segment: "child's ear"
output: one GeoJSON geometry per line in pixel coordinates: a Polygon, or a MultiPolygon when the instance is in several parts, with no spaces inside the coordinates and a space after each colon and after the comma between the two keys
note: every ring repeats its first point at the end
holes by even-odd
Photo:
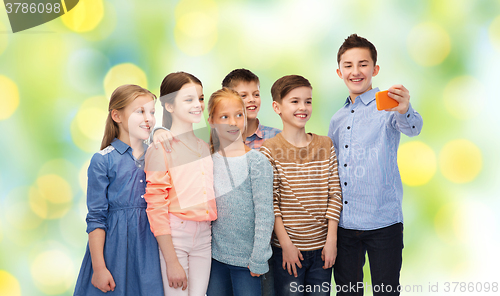
{"type": "Polygon", "coordinates": [[[374,68],[373,74],[372,77],[374,77],[378,74],[380,69],[379,65],[376,65],[374,68]]]}
{"type": "Polygon", "coordinates": [[[281,115],[281,109],[280,111],[281,107],[280,104],[275,101],[273,101],[272,104],[273,109],[276,114],[281,115]]]}
{"type": "Polygon", "coordinates": [[[173,113],[173,105],[171,104],[166,103],[165,105],[165,109],[170,113],[173,113]]]}
{"type": "Polygon", "coordinates": [[[340,69],[337,69],[336,71],[338,75],[341,79],[343,79],[342,74],[340,69]]]}
{"type": "Polygon", "coordinates": [[[121,123],[122,121],[121,114],[118,110],[114,109],[112,110],[111,111],[111,118],[117,123],[121,123]]]}

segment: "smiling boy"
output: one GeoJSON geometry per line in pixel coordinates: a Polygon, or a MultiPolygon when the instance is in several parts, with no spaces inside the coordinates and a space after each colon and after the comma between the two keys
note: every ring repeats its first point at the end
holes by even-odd
{"type": "Polygon", "coordinates": [[[402,258],[403,241],[402,184],[397,163],[397,152],[401,132],[411,137],[419,134],[423,124],[422,117],[411,107],[409,91],[403,85],[395,85],[389,88],[389,96],[398,102],[399,106],[379,112],[376,107],[375,95],[379,88],[372,89],[372,77],[376,76],[381,68],[376,64],[377,52],[374,45],[364,38],[354,34],[345,39],[337,54],[338,66],[337,73],[347,86],[349,93],[344,105],[331,119],[328,135],[332,140],[337,154],[343,199],[343,209],[340,217],[337,242],[338,254],[334,269],[337,295],[363,295],[363,270],[366,252],[369,258],[374,295],[399,295],[398,289],[402,258]]]}
{"type": "Polygon", "coordinates": [[[260,123],[257,117],[261,104],[259,77],[249,70],[245,69],[236,69],[232,71],[223,79],[222,86],[235,90],[242,98],[245,104],[247,119],[246,129],[243,135],[245,145],[255,150],[258,150],[264,141],[273,137],[282,131],[279,129],[262,125],[260,123]]]}
{"type": "MultiPolygon", "coordinates": [[[[275,220],[273,247],[274,280],[276,296],[296,295],[293,287],[298,285],[307,290],[330,285],[332,269],[336,256],[336,237],[338,221],[342,207],[340,186],[337,171],[337,162],[332,141],[327,137],[305,132],[305,126],[312,114],[312,88],[308,80],[299,75],[289,75],[279,79],[272,85],[273,109],[281,117],[283,124],[283,131],[273,138],[264,142],[260,150],[270,160],[274,173],[273,191],[275,220]]],[[[329,289],[320,289],[314,295],[330,295],[329,289]]]]}

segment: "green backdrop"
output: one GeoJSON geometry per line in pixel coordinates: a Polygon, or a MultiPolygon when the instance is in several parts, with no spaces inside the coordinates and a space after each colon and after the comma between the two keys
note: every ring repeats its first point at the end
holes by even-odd
{"type": "MultiPolygon", "coordinates": [[[[410,90],[412,104],[425,120],[422,134],[415,138],[402,137],[398,158],[404,186],[405,244],[401,281],[405,294],[446,295],[447,282],[466,283],[466,295],[499,281],[497,269],[500,263],[499,217],[500,172],[498,152],[500,140],[498,135],[500,100],[498,93],[500,61],[500,1],[477,0],[401,1],[392,0],[310,1],[183,0],[179,1],[149,0],[82,0],[75,8],[61,17],[40,26],[13,34],[6,13],[0,8],[0,165],[0,295],[71,295],[87,243],[85,215],[86,170],[92,155],[100,148],[109,95],[119,84],[136,83],[158,94],[160,82],[166,74],[175,71],[188,71],[203,80],[205,97],[219,88],[223,77],[232,69],[244,67],[256,73],[261,79],[262,105],[259,117],[263,124],[281,128],[281,121],[271,108],[270,87],[275,80],[286,74],[301,74],[313,84],[313,115],[307,126],[308,131],[326,135],[330,118],[343,104],[348,93],[337,73],[336,53],[343,40],[353,32],[366,37],[378,47],[380,71],[373,84],[384,90],[394,84],[402,84],[410,90]]],[[[457,284],[456,293],[465,285],[457,284]]]]}

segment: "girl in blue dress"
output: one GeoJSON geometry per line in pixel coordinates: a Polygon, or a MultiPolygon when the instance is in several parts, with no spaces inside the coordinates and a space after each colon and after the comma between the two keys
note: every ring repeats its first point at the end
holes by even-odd
{"type": "Polygon", "coordinates": [[[106,293],[113,295],[146,296],[164,296],[157,242],[151,231],[146,212],[147,205],[144,198],[146,183],[144,168],[144,154],[148,147],[144,143],[155,124],[154,111],[155,96],[147,90],[135,85],[125,85],[117,88],[112,94],[109,105],[109,113],[106,123],[105,132],[100,151],[93,155],[88,171],[87,205],[89,210],[86,220],[89,240],[76,285],[74,295],[102,295],[106,293]]]}

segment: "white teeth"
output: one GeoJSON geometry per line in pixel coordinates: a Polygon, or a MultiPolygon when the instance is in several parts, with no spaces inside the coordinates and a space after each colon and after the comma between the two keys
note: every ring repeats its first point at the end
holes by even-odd
{"type": "Polygon", "coordinates": [[[363,79],[352,79],[353,82],[358,82],[362,80],[363,79]]]}
{"type": "Polygon", "coordinates": [[[295,117],[306,118],[307,116],[308,115],[299,114],[294,116],[297,116],[295,117]]]}
{"type": "Polygon", "coordinates": [[[254,110],[257,108],[255,107],[249,107],[246,109],[250,110],[254,110]]]}

